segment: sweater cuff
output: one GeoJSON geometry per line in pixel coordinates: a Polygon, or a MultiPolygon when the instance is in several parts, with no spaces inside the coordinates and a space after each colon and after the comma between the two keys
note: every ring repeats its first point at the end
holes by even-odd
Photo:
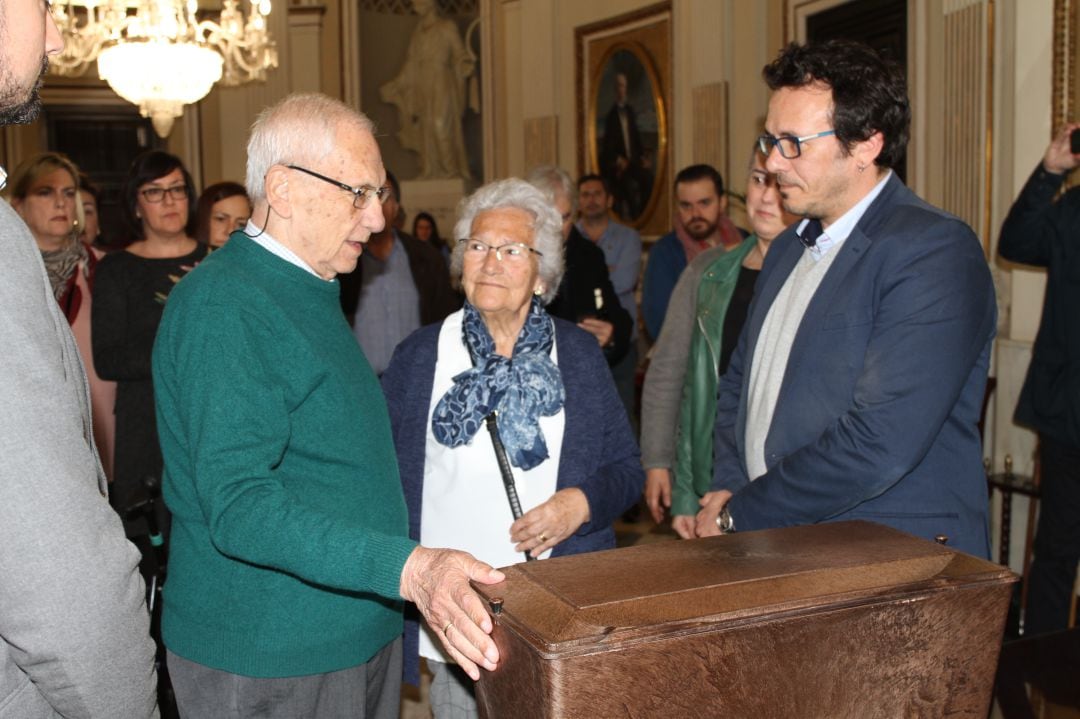
{"type": "Polygon", "coordinates": [[[401,576],[408,558],[420,543],[408,538],[389,535],[378,535],[369,539],[373,555],[378,556],[386,571],[379,574],[379,579],[373,580],[373,591],[382,596],[404,600],[400,593],[401,576]]]}

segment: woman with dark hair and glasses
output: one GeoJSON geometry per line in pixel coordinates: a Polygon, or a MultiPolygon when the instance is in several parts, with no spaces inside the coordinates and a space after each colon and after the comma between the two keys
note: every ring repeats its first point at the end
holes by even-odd
{"type": "Polygon", "coordinates": [[[245,227],[251,215],[252,204],[244,187],[236,182],[224,181],[206,187],[200,196],[197,205],[195,237],[197,241],[208,246],[211,250],[223,246],[234,231],[241,230],[245,227]]]}
{"type": "MultiPolygon", "coordinates": [[[[110,500],[121,513],[146,498],[145,480],[160,477],[162,462],[156,428],[151,369],[152,348],[165,303],[174,285],[207,254],[207,248],[192,238],[194,186],[190,175],[176,156],[152,150],[137,157],[132,164],[124,187],[123,210],[134,240],[123,250],[107,255],[98,265],[93,293],[92,330],[94,364],[101,378],[117,381],[114,477],[110,500]]],[[[143,576],[153,570],[152,551],[145,539],[148,532],[143,521],[125,521],[126,531],[143,553],[143,576]]]]}

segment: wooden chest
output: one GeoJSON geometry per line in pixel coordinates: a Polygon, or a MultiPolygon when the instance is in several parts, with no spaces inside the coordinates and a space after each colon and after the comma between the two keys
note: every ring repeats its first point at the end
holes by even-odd
{"type": "Polygon", "coordinates": [[[477,690],[482,715],[490,719],[547,717],[675,717],[778,718],[974,717],[986,719],[1014,574],[1004,568],[882,526],[866,522],[845,522],[738,534],[699,540],[666,542],[511,566],[504,584],[477,588],[485,598],[503,600],[493,635],[503,657],[498,670],[483,674],[477,690]]]}

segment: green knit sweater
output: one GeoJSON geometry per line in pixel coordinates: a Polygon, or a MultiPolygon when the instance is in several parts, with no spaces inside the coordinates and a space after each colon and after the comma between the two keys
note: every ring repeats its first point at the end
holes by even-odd
{"type": "Polygon", "coordinates": [[[163,496],[173,515],[168,578],[164,592],[163,639],[172,652],[203,665],[253,677],[296,676],[333,671],[363,663],[402,632],[400,574],[415,544],[407,536],[407,518],[383,394],[340,311],[338,282],[327,282],[281,259],[246,238],[236,235],[178,284],[169,299],[154,347],[153,369],[160,440],[164,459],[163,496]]]}

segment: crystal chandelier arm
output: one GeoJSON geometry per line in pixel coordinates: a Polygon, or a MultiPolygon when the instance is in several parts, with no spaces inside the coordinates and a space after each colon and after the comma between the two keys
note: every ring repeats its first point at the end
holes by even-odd
{"type": "Polygon", "coordinates": [[[102,6],[77,5],[70,0],[66,3],[57,3],[51,6],[54,19],[65,41],[64,47],[60,53],[50,58],[50,64],[61,76],[81,77],[95,61],[106,46],[122,39],[136,18],[123,12],[122,3],[119,12],[112,2],[102,6]]]}
{"type": "Polygon", "coordinates": [[[269,39],[264,22],[256,23],[254,16],[243,28],[242,35],[229,31],[230,25],[223,10],[223,25],[209,20],[202,20],[198,26],[198,35],[205,43],[218,51],[224,58],[222,85],[236,85],[255,80],[265,80],[266,70],[278,66],[275,42],[269,39]]]}

